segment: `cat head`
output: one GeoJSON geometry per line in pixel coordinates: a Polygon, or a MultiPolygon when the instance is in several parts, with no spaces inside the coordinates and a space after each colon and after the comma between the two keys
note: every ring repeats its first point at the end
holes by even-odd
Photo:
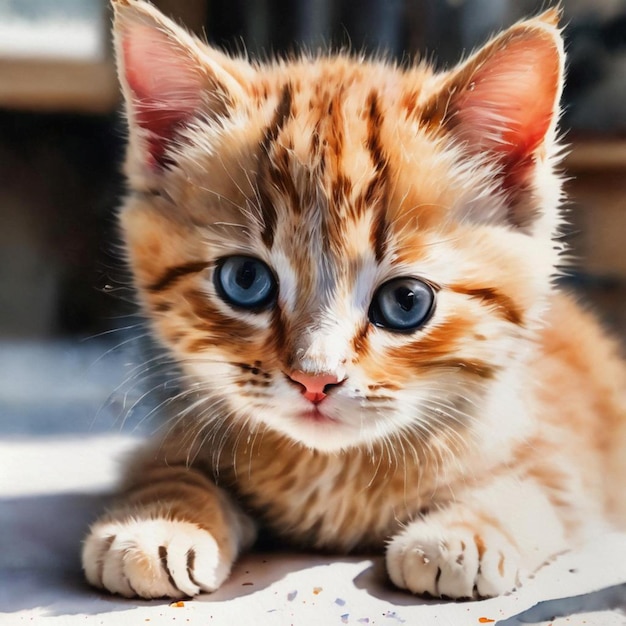
{"type": "Polygon", "coordinates": [[[142,303],[158,336],[178,360],[199,393],[198,417],[269,429],[319,450],[336,450],[413,433],[425,439],[468,428],[479,418],[480,408],[521,358],[540,320],[559,255],[553,239],[559,224],[560,181],[553,171],[559,152],[555,137],[563,70],[563,48],[554,10],[510,28],[452,70],[438,74],[424,64],[408,68],[344,55],[294,58],[262,64],[228,56],[194,38],[142,0],[116,0],[114,37],[129,126],[129,147],[126,168],[130,189],[121,219],[130,262],[142,303]]]}

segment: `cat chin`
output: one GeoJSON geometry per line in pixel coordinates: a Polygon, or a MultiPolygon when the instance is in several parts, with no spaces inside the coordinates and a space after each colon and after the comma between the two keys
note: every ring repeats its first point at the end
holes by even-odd
{"type": "Polygon", "coordinates": [[[298,424],[274,424],[273,426],[279,433],[300,444],[312,450],[328,453],[340,452],[354,444],[354,432],[347,432],[348,430],[344,425],[316,422],[305,422],[298,424]]]}
{"type": "Polygon", "coordinates": [[[380,429],[364,429],[361,423],[355,424],[343,420],[307,412],[299,415],[275,415],[262,418],[263,424],[283,436],[311,450],[330,454],[339,453],[356,448],[367,448],[374,444],[381,435],[380,429]]]}
{"type": "Polygon", "coordinates": [[[367,437],[359,429],[344,422],[317,415],[305,414],[301,416],[279,419],[265,420],[265,424],[280,434],[309,449],[325,453],[337,453],[367,443],[367,437]]]}

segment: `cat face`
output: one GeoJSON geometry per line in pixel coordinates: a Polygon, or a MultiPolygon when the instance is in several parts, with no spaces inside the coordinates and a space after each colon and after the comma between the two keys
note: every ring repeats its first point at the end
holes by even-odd
{"type": "Polygon", "coordinates": [[[445,433],[452,439],[480,419],[480,408],[525,353],[530,334],[537,324],[558,256],[551,240],[558,221],[559,180],[553,175],[555,118],[562,74],[562,53],[552,13],[514,27],[450,73],[436,75],[425,65],[404,71],[389,64],[344,57],[308,58],[262,66],[228,58],[196,41],[143,2],[129,0],[117,6],[116,42],[129,119],[130,141],[127,169],[132,190],[121,217],[129,254],[141,298],[158,336],[172,351],[198,392],[198,420],[215,420],[277,431],[309,447],[330,451],[417,433],[424,441],[445,433]]]}

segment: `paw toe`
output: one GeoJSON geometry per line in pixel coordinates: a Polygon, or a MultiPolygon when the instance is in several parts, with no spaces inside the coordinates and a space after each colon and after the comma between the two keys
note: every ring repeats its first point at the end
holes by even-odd
{"type": "Polygon", "coordinates": [[[93,585],[127,597],[139,596],[146,598],[194,596],[203,591],[212,591],[218,588],[228,575],[231,564],[222,557],[217,542],[210,534],[191,523],[160,519],[134,520],[96,524],[85,542],[83,552],[83,566],[88,581],[93,585]]]}
{"type": "Polygon", "coordinates": [[[406,528],[404,532],[394,538],[388,548],[386,558],[389,575],[395,585],[417,594],[458,599],[496,596],[512,589],[516,584],[519,560],[516,550],[498,533],[489,533],[486,540],[468,528],[447,529],[438,525],[422,521],[406,528]]]}

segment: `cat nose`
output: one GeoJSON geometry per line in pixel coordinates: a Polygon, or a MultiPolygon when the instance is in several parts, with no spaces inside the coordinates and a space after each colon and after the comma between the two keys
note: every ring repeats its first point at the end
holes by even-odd
{"type": "Polygon", "coordinates": [[[342,383],[345,379],[340,380],[335,374],[309,374],[300,370],[296,370],[289,375],[290,379],[303,387],[302,393],[305,398],[315,404],[319,403],[326,398],[329,387],[336,386],[342,383]]]}

